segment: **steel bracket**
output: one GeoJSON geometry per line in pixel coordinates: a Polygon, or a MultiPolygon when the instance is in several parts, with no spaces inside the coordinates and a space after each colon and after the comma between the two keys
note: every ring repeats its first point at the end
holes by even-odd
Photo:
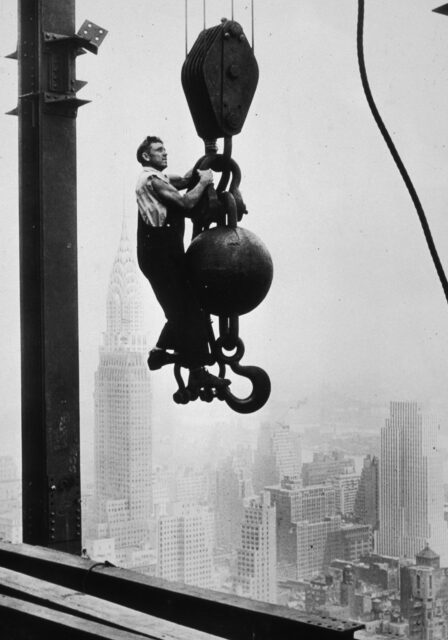
{"type": "Polygon", "coordinates": [[[60,115],[70,117],[76,117],[78,108],[90,102],[89,100],[81,100],[76,97],[76,92],[86,85],[86,82],[75,78],[75,66],[74,61],[77,56],[83,54],[87,51],[96,54],[108,31],[89,21],[85,20],[77,34],[68,35],[48,31],[44,31],[43,36],[47,54],[46,76],[44,82],[43,103],[47,111],[60,115]]]}
{"type": "Polygon", "coordinates": [[[63,94],[59,93],[45,92],[44,96],[44,100],[45,104],[65,103],[70,105],[76,107],[82,106],[91,102],[90,100],[86,100],[78,99],[74,93],[65,93],[63,94]]]}
{"type": "Polygon", "coordinates": [[[77,55],[81,55],[86,50],[97,55],[99,47],[102,43],[108,32],[108,31],[89,21],[85,20],[77,34],[68,35],[49,32],[44,32],[44,42],[48,45],[57,45],[55,46],[65,45],[73,51],[77,55]]]}
{"type": "Polygon", "coordinates": [[[49,32],[44,32],[44,40],[45,44],[51,46],[51,45],[58,46],[64,45],[74,51],[76,55],[79,55],[83,49],[85,49],[95,54],[98,52],[98,47],[90,42],[90,41],[75,34],[71,36],[49,32]]]}

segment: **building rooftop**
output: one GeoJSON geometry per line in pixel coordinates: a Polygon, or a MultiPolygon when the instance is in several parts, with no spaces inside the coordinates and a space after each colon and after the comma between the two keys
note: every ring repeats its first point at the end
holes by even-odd
{"type": "Polygon", "coordinates": [[[419,558],[429,559],[428,560],[440,559],[440,556],[431,549],[428,544],[426,544],[425,548],[419,552],[416,556],[417,560],[419,558]]]}

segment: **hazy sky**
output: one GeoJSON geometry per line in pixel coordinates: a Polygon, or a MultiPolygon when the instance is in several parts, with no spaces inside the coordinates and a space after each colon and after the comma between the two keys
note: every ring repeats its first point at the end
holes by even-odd
{"type": "MultiPolygon", "coordinates": [[[[242,224],[258,234],[270,249],[274,263],[274,281],[270,294],[259,308],[241,320],[241,335],[247,347],[244,363],[262,365],[272,376],[272,401],[255,416],[241,419],[243,424],[257,423],[325,386],[351,397],[382,399],[419,399],[435,401],[445,397],[448,375],[448,309],[410,199],[368,109],[359,78],[356,54],[357,0],[255,0],[255,52],[261,72],[258,88],[242,133],[234,139],[234,156],[243,171],[241,187],[249,212],[242,224]]],[[[86,55],[78,59],[78,78],[89,81],[79,96],[94,101],[78,111],[78,193],[81,384],[84,432],[91,433],[93,418],[93,375],[98,363],[98,349],[105,326],[105,302],[109,277],[125,214],[131,236],[135,234],[134,184],[139,171],[134,150],[146,134],[159,134],[167,144],[170,172],[183,174],[202,154],[203,146],[194,129],[179,79],[185,52],[183,0],[77,0],[77,25],[87,18],[110,30],[98,56],[86,55]]],[[[448,270],[448,120],[446,116],[448,76],[448,18],[431,12],[438,0],[366,0],[366,61],[374,97],[413,179],[425,209],[443,262],[448,270]]],[[[0,311],[1,387],[0,426],[5,431],[4,452],[17,449],[19,424],[18,230],[17,219],[17,118],[0,116],[1,148],[0,161],[3,220],[0,248],[2,281],[0,311]]],[[[236,418],[222,402],[176,407],[170,400],[175,387],[170,370],[154,374],[154,411],[161,421],[167,404],[174,423],[184,425],[236,418]]],[[[16,106],[17,62],[0,60],[1,114],[16,106]]],[[[0,29],[3,54],[12,52],[16,44],[16,0],[1,0],[0,29]]],[[[207,0],[207,27],[218,23],[222,16],[230,17],[231,1],[207,0]]],[[[202,27],[202,0],[189,0],[189,47],[202,27]]],[[[163,318],[152,298],[152,292],[142,276],[148,300],[148,329],[155,340],[163,318]]],[[[250,37],[250,2],[235,0],[235,16],[250,37]]]]}

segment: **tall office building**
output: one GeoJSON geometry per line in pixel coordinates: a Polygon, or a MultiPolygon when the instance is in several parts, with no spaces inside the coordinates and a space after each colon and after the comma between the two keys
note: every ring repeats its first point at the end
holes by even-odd
{"type": "Polygon", "coordinates": [[[304,520],[311,522],[321,521],[326,517],[336,515],[337,511],[336,506],[336,493],[334,487],[330,485],[317,485],[305,487],[301,486],[300,481],[294,481],[285,477],[280,485],[272,487],[267,487],[267,491],[271,494],[271,500],[277,509],[277,518],[282,518],[290,522],[296,522],[304,520]]]}
{"type": "Polygon", "coordinates": [[[176,491],[175,496],[175,501],[186,505],[191,504],[208,504],[210,491],[208,475],[205,470],[200,470],[189,467],[178,468],[176,473],[175,484],[176,491]]]}
{"type": "Polygon", "coordinates": [[[412,558],[427,544],[441,556],[442,565],[448,566],[448,534],[447,523],[444,519],[442,460],[438,445],[438,433],[440,428],[436,421],[425,416],[417,402],[391,402],[390,407],[390,415],[381,433],[380,486],[380,522],[378,538],[378,552],[385,555],[412,558]]]}
{"type": "Polygon", "coordinates": [[[355,503],[358,491],[360,479],[360,475],[353,473],[346,473],[348,474],[338,475],[332,479],[332,485],[334,486],[336,495],[336,510],[343,516],[353,516],[355,508],[355,503]]]}
{"type": "Polygon", "coordinates": [[[156,518],[162,515],[167,515],[170,505],[175,502],[176,490],[176,480],[174,471],[170,468],[160,466],[156,466],[153,470],[152,479],[152,485],[151,489],[153,513],[156,518]]]}
{"type": "MultiPolygon", "coordinates": [[[[306,507],[300,479],[290,479],[286,476],[279,485],[271,487],[267,487],[266,491],[270,494],[271,504],[275,506],[276,510],[277,567],[278,573],[278,577],[282,579],[294,579],[296,575],[297,553],[297,538],[294,523],[301,518],[305,507],[306,512],[306,507]]],[[[334,504],[334,490],[333,492],[333,506],[334,504]]]]}
{"type": "Polygon", "coordinates": [[[355,473],[355,464],[353,458],[346,458],[344,452],[334,451],[330,454],[315,452],[312,461],[303,464],[302,469],[302,478],[304,486],[321,484],[331,480],[336,476],[355,473]]]}
{"type": "Polygon", "coordinates": [[[210,508],[198,505],[184,505],[178,503],[172,506],[172,515],[161,516],[158,521],[157,538],[157,577],[205,588],[214,588],[213,569],[214,515],[210,508]]]}
{"type": "Polygon", "coordinates": [[[298,542],[295,524],[304,521],[311,523],[320,522],[328,517],[335,516],[337,512],[336,501],[336,490],[331,484],[303,487],[299,478],[291,479],[285,476],[280,485],[266,488],[271,497],[271,502],[276,508],[277,559],[279,575],[286,579],[295,579],[297,570],[297,546],[298,542]]]}
{"type": "Polygon", "coordinates": [[[355,501],[354,510],[354,514],[358,521],[365,524],[370,524],[374,530],[377,530],[379,525],[379,459],[375,456],[368,455],[364,458],[358,490],[355,501]]]}
{"type": "Polygon", "coordinates": [[[294,526],[297,539],[297,574],[296,579],[304,579],[311,578],[324,570],[335,557],[332,552],[334,547],[330,542],[332,537],[340,531],[342,525],[341,516],[336,515],[317,522],[300,521],[294,526]]]}
{"type": "Polygon", "coordinates": [[[332,539],[333,546],[331,552],[332,558],[338,558],[346,561],[355,563],[360,561],[361,557],[369,555],[373,550],[373,538],[372,527],[367,524],[361,524],[343,523],[339,532],[332,539]]]}
{"type": "Polygon", "coordinates": [[[297,579],[311,578],[321,572],[326,570],[331,562],[338,559],[350,562],[358,562],[362,556],[369,554],[373,548],[373,537],[370,525],[348,524],[343,522],[340,515],[329,517],[319,522],[311,522],[303,521],[296,523],[295,527],[297,538],[297,579]]]}
{"type": "Polygon", "coordinates": [[[260,429],[257,447],[255,454],[253,480],[254,490],[257,494],[267,486],[278,484],[286,475],[290,478],[301,476],[301,443],[300,434],[291,431],[289,425],[279,424],[263,423],[260,429]]]}
{"type": "Polygon", "coordinates": [[[143,307],[138,270],[124,224],[118,251],[112,269],[107,298],[107,327],[99,354],[100,359],[95,378],[95,495],[99,522],[107,523],[118,540],[127,547],[143,543],[145,536],[145,528],[152,511],[151,498],[151,417],[150,376],[146,362],[148,347],[143,321],[143,307]]]}
{"type": "Polygon", "coordinates": [[[244,500],[253,494],[252,483],[250,476],[250,469],[243,468],[236,456],[231,455],[220,463],[216,471],[215,511],[216,523],[217,544],[220,549],[226,552],[234,550],[238,546],[242,522],[244,515],[244,500]]]}
{"type": "Polygon", "coordinates": [[[275,506],[271,506],[269,492],[263,492],[260,498],[251,498],[244,511],[244,518],[241,528],[241,545],[237,553],[237,563],[236,592],[240,595],[254,599],[275,604],[277,599],[276,546],[276,535],[275,506]]]}

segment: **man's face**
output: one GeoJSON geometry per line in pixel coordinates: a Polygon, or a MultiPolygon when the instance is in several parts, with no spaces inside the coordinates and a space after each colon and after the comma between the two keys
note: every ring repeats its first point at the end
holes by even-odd
{"type": "Polygon", "coordinates": [[[167,153],[163,143],[156,142],[158,143],[152,143],[147,151],[142,154],[143,156],[152,167],[161,170],[165,169],[167,166],[167,153]]]}

